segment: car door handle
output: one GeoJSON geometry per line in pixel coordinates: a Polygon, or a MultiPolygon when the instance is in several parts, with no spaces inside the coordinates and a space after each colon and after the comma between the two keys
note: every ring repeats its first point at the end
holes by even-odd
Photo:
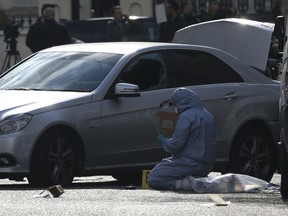
{"type": "Polygon", "coordinates": [[[234,92],[232,92],[227,94],[224,96],[225,101],[226,100],[230,100],[234,99],[238,97],[238,94],[234,92]]]}

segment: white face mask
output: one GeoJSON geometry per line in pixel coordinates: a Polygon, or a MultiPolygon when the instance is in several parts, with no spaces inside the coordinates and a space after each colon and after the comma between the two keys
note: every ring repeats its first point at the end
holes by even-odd
{"type": "Polygon", "coordinates": [[[179,108],[175,107],[175,112],[178,113],[178,109],[179,108]]]}

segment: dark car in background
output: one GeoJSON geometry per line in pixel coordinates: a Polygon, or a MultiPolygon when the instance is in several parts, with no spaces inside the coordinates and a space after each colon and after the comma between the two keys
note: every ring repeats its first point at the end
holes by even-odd
{"type": "MultiPolygon", "coordinates": [[[[84,20],[72,21],[68,21],[62,22],[66,27],[72,38],[76,38],[86,43],[97,42],[107,42],[111,41],[110,37],[107,30],[107,25],[108,21],[112,20],[112,17],[104,17],[102,18],[96,18],[84,20]]],[[[155,18],[143,17],[134,16],[130,16],[131,25],[132,27],[131,32],[131,36],[130,40],[135,41],[153,42],[157,40],[157,24],[155,18]]]]}
{"type": "Polygon", "coordinates": [[[284,20],[284,16],[281,21],[277,23],[276,27],[274,28],[280,29],[280,34],[284,35],[281,41],[284,41],[282,49],[283,51],[283,58],[281,68],[281,89],[280,106],[281,132],[281,148],[282,146],[281,155],[281,193],[282,197],[287,199],[288,197],[288,45],[287,41],[288,31],[288,26],[287,19],[285,23],[284,20]]]}

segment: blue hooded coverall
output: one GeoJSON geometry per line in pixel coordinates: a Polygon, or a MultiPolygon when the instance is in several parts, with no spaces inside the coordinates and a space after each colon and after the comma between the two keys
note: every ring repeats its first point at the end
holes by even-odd
{"type": "Polygon", "coordinates": [[[148,184],[151,188],[161,190],[176,190],[176,180],[180,180],[190,175],[200,177],[205,177],[212,171],[215,161],[215,125],[213,116],[208,111],[204,109],[198,96],[198,95],[189,89],[183,88],[178,88],[172,95],[171,99],[178,110],[179,116],[176,124],[175,131],[172,138],[162,138],[161,140],[165,151],[171,153],[172,157],[163,159],[150,173],[148,180],[148,184]]]}

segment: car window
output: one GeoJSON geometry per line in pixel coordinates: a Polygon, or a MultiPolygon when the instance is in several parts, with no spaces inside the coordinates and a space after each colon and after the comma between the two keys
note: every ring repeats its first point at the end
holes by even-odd
{"type": "Polygon", "coordinates": [[[236,83],[244,81],[239,74],[226,64],[222,61],[216,57],[210,54],[204,52],[196,51],[187,51],[178,50],[174,51],[167,51],[163,52],[167,68],[168,84],[169,87],[176,87],[198,85],[212,84],[225,83],[236,83]]]}
{"type": "Polygon", "coordinates": [[[95,90],[102,82],[121,57],[122,55],[118,54],[102,53],[89,53],[67,52],[45,52],[41,53],[41,52],[16,67],[0,78],[0,89],[9,90],[34,90],[57,91],[78,91],[89,92],[95,90]]]}
{"type": "Polygon", "coordinates": [[[167,87],[167,80],[166,69],[164,63],[164,59],[161,53],[150,53],[149,54],[145,54],[134,58],[129,62],[122,72],[120,78],[120,82],[124,82],[133,84],[138,85],[141,91],[145,91],[161,89],[167,87]]]}

